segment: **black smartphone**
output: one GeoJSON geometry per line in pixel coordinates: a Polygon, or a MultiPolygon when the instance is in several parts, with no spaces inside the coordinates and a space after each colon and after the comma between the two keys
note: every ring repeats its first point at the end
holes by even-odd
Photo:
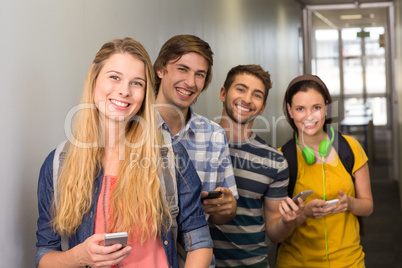
{"type": "Polygon", "coordinates": [[[208,191],[208,195],[205,197],[201,198],[201,202],[202,202],[206,199],[210,199],[219,198],[222,194],[222,192],[218,191],[208,191]]]}

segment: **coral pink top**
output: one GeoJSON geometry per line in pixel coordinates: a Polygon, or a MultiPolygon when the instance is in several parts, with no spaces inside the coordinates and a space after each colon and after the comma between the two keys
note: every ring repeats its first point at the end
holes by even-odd
{"type": "MultiPolygon", "coordinates": [[[[116,267],[158,267],[167,268],[168,264],[167,260],[160,236],[154,238],[152,237],[146,241],[141,245],[140,241],[132,236],[130,236],[128,240],[128,246],[132,247],[132,252],[118,265],[113,266],[116,267]]],[[[109,206],[113,189],[117,180],[117,176],[104,175],[103,182],[97,205],[95,220],[94,233],[105,233],[109,226],[108,222],[110,211],[109,206]]]]}

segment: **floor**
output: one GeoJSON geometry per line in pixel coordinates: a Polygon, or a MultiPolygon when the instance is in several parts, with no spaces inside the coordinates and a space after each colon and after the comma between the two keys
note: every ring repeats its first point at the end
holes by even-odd
{"type": "Polygon", "coordinates": [[[366,255],[365,259],[367,268],[387,267],[398,268],[402,267],[402,248],[401,244],[402,238],[402,219],[400,205],[400,197],[398,191],[398,185],[396,181],[390,179],[391,169],[390,161],[391,157],[390,133],[384,130],[375,130],[375,157],[370,166],[370,172],[374,205],[374,213],[364,219],[365,234],[362,238],[363,249],[366,255]]]}
{"type": "MultiPolygon", "coordinates": [[[[366,268],[402,268],[402,217],[400,205],[400,199],[397,182],[390,179],[391,169],[391,155],[390,132],[382,129],[375,129],[375,140],[374,145],[375,157],[370,162],[370,170],[371,182],[374,204],[374,212],[368,217],[364,217],[364,223],[365,235],[360,239],[366,256],[365,258],[366,268]]],[[[269,262],[271,268],[275,268],[275,258],[276,246],[271,244],[269,254],[269,262]]]]}

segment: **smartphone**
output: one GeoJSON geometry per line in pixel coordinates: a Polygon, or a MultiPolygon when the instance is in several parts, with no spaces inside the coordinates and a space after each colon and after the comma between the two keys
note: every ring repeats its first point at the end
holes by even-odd
{"type": "Polygon", "coordinates": [[[127,242],[128,236],[127,232],[120,232],[118,233],[109,233],[105,235],[104,244],[106,246],[110,246],[116,244],[121,244],[123,248],[127,246],[127,242]]]}
{"type": "Polygon", "coordinates": [[[313,192],[313,190],[305,190],[307,191],[303,191],[299,193],[291,199],[295,202],[296,205],[300,205],[299,204],[297,200],[299,197],[302,198],[303,201],[305,201],[307,197],[311,195],[313,192]]]}
{"type": "Polygon", "coordinates": [[[328,203],[322,207],[324,208],[329,207],[329,206],[336,205],[338,203],[339,199],[332,199],[334,200],[329,200],[325,201],[328,203]]]}
{"type": "Polygon", "coordinates": [[[201,202],[202,202],[206,199],[210,199],[219,198],[222,194],[222,192],[218,191],[208,191],[208,195],[205,197],[201,198],[201,202]]]}

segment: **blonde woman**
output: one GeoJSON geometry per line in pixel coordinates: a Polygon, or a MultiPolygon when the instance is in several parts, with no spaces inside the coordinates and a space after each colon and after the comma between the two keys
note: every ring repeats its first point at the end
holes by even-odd
{"type": "MultiPolygon", "coordinates": [[[[39,217],[38,221],[36,266],[43,267],[178,267],[174,236],[171,231],[171,225],[178,225],[179,239],[189,251],[186,266],[199,267],[208,267],[212,257],[212,246],[199,197],[201,193],[199,180],[193,167],[189,166],[176,174],[185,176],[185,184],[178,180],[177,187],[180,210],[177,222],[173,222],[163,187],[159,177],[161,160],[160,146],[163,142],[157,127],[153,95],[154,74],[148,53],[140,43],[130,38],[113,40],[103,45],[97,54],[87,75],[83,92],[80,109],[75,118],[73,132],[63,165],[59,172],[57,187],[53,187],[53,167],[54,151],[49,154],[41,169],[38,186],[38,197],[39,217]],[[103,246],[105,233],[128,232],[128,244],[123,249],[121,244],[103,246]],[[69,250],[61,251],[61,236],[68,237],[69,250]],[[192,186],[189,196],[188,185],[192,186]]],[[[187,155],[180,151],[181,163],[186,163],[187,155]]]]}

